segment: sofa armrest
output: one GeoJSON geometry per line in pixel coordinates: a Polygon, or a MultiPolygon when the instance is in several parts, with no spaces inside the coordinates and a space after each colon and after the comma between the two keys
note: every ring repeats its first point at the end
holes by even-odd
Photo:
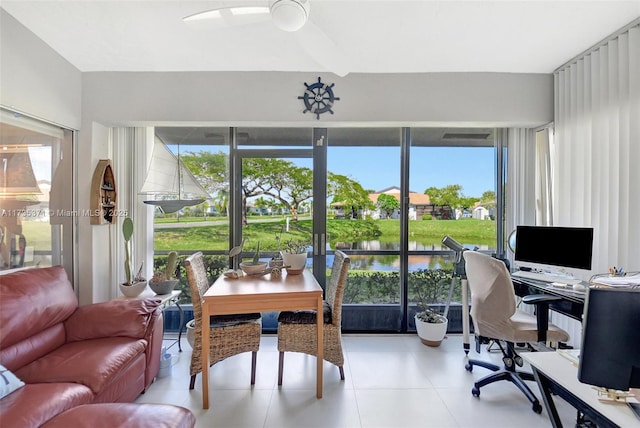
{"type": "Polygon", "coordinates": [[[160,300],[155,298],[148,298],[144,299],[133,299],[113,300],[108,302],[92,304],[80,307],[65,321],[66,341],[68,342],[116,336],[140,339],[147,338],[149,329],[153,327],[152,323],[157,317],[156,311],[160,311],[160,300]]]}
{"type": "Polygon", "coordinates": [[[147,340],[146,359],[145,382],[145,389],[153,382],[158,373],[160,366],[161,354],[161,350],[163,342],[164,326],[164,321],[162,309],[157,309],[153,314],[150,321],[149,328],[144,338],[147,340]]]}

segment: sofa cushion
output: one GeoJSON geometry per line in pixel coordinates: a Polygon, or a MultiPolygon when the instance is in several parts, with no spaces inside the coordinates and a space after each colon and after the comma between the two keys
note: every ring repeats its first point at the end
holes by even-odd
{"type": "Polygon", "coordinates": [[[83,385],[72,383],[44,383],[42,384],[29,384],[0,400],[0,413],[1,417],[0,424],[3,428],[15,428],[38,427],[50,419],[63,412],[74,407],[92,402],[93,395],[90,389],[83,385]]]}
{"type": "Polygon", "coordinates": [[[4,367],[5,366],[0,365],[0,399],[12,393],[26,384],[21,380],[13,373],[4,367]]]}
{"type": "Polygon", "coordinates": [[[2,328],[0,334],[0,349],[4,349],[66,320],[77,309],[77,299],[64,269],[60,266],[44,268],[31,268],[3,275],[0,284],[0,324],[2,328]]]}
{"type": "Polygon", "coordinates": [[[32,362],[63,345],[65,342],[66,335],[63,323],[59,323],[33,335],[8,347],[0,349],[0,362],[6,367],[14,372],[18,369],[32,362]]]}
{"type": "Polygon", "coordinates": [[[122,337],[109,338],[88,340],[68,343],[64,345],[45,356],[18,370],[16,374],[28,383],[76,382],[87,386],[97,395],[129,364],[139,355],[144,352],[147,344],[145,340],[122,337]]]}
{"type": "Polygon", "coordinates": [[[165,404],[107,403],[109,404],[94,404],[80,406],[67,411],[48,422],[43,428],[94,428],[107,423],[107,426],[122,428],[193,428],[197,420],[191,411],[183,407],[165,404]]]}

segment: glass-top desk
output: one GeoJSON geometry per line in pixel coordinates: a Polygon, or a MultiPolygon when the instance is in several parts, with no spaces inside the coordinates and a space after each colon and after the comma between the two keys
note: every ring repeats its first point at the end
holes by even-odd
{"type": "Polygon", "coordinates": [[[586,295],[586,290],[578,291],[570,287],[564,288],[559,288],[551,285],[547,282],[531,279],[511,276],[516,296],[522,297],[533,294],[547,294],[557,296],[562,299],[557,302],[550,303],[550,309],[577,320],[581,322],[584,309],[584,303],[586,295]]]}

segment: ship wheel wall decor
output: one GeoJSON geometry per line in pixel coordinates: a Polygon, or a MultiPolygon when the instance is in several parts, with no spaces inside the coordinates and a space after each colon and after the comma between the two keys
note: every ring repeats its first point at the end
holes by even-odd
{"type": "Polygon", "coordinates": [[[320,114],[328,112],[334,115],[334,113],[331,109],[335,101],[340,100],[340,98],[335,96],[332,88],[336,84],[334,83],[328,85],[322,82],[320,77],[318,77],[318,81],[310,85],[305,82],[306,89],[303,95],[297,98],[303,100],[305,107],[303,113],[310,112],[315,115],[318,120],[320,119],[320,114]]]}

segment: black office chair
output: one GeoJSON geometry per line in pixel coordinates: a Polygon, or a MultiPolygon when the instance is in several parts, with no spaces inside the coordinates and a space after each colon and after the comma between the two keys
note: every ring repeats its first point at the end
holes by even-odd
{"type": "Polygon", "coordinates": [[[514,343],[528,343],[552,341],[557,342],[567,341],[569,337],[567,332],[548,322],[548,313],[549,303],[560,299],[554,296],[542,295],[532,295],[524,297],[523,302],[536,305],[536,316],[517,309],[515,293],[509,272],[502,261],[475,251],[467,251],[463,253],[467,278],[471,293],[471,308],[470,312],[473,322],[476,339],[476,351],[480,353],[480,345],[491,340],[498,344],[503,354],[504,369],[494,364],[478,360],[469,359],[464,368],[471,373],[475,365],[490,369],[493,373],[477,381],[471,391],[475,397],[480,397],[480,388],[496,381],[507,380],[515,384],[533,404],[532,408],[535,413],[541,413],[542,406],[531,390],[523,381],[535,381],[533,374],[516,371],[516,366],[523,366],[522,359],[515,350],[514,343]]]}

